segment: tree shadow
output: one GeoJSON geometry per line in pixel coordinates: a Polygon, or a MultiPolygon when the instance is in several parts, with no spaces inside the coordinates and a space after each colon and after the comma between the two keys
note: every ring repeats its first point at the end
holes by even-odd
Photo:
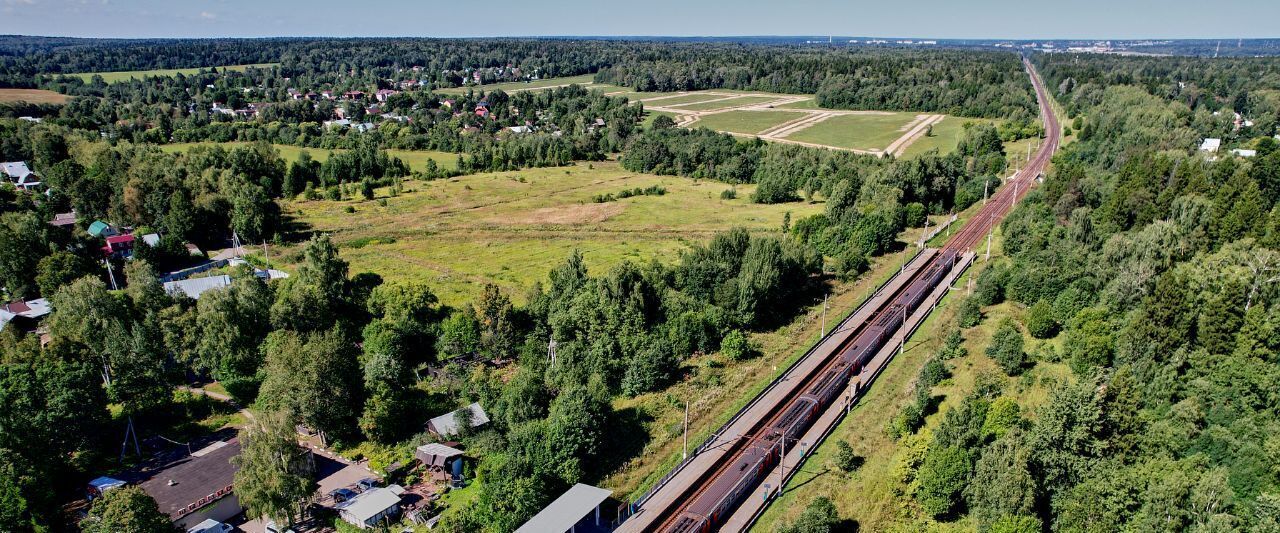
{"type": "Polygon", "coordinates": [[[651,439],[645,427],[653,421],[653,416],[634,407],[628,407],[613,412],[603,433],[602,452],[597,458],[596,472],[600,474],[617,471],[627,461],[639,455],[651,439]]]}

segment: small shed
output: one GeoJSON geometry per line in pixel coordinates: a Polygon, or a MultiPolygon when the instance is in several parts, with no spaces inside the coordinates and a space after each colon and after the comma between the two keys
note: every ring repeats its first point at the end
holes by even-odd
{"type": "Polygon", "coordinates": [[[1218,152],[1221,145],[1221,139],[1217,138],[1204,138],[1199,148],[1200,151],[1212,153],[1218,152]]]}
{"type": "Polygon", "coordinates": [[[381,487],[368,490],[351,499],[341,503],[336,507],[341,518],[345,521],[362,529],[367,529],[376,526],[385,519],[392,519],[399,514],[401,497],[398,492],[403,493],[403,488],[398,491],[390,487],[381,487]]]}
{"type": "Polygon", "coordinates": [[[457,422],[460,413],[469,411],[470,425],[472,429],[487,424],[490,420],[486,413],[479,403],[474,403],[468,406],[434,418],[428,421],[427,430],[440,437],[447,437],[455,435],[460,431],[457,422]]]}
{"type": "Polygon", "coordinates": [[[417,447],[415,457],[423,464],[433,480],[440,481],[452,481],[453,464],[463,459],[464,451],[439,443],[432,443],[417,447]]]}
{"type": "Polygon", "coordinates": [[[611,491],[594,486],[578,483],[572,487],[519,528],[514,533],[550,533],[571,532],[575,533],[598,530],[602,531],[606,529],[601,520],[600,505],[612,495],[611,491]]]}

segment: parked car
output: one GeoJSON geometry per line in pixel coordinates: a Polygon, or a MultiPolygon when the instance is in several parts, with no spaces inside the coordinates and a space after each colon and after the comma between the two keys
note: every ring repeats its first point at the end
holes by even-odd
{"type": "Polygon", "coordinates": [[[354,498],[357,494],[356,492],[346,488],[339,488],[330,492],[329,495],[336,503],[341,503],[354,498]]]}
{"type": "Polygon", "coordinates": [[[187,533],[228,533],[234,530],[233,526],[211,519],[206,519],[195,526],[187,530],[187,533]]]}
{"type": "Polygon", "coordinates": [[[379,486],[378,480],[371,478],[366,478],[359,480],[356,484],[357,488],[362,492],[375,488],[379,486]]]}

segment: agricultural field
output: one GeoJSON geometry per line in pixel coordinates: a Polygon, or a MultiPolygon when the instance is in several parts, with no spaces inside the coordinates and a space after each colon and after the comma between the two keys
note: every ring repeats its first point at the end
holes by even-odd
{"type": "Polygon", "coordinates": [[[676,93],[657,93],[657,96],[651,96],[637,97],[636,99],[642,101],[646,107],[661,107],[665,108],[705,102],[715,100],[719,100],[726,97],[722,95],[702,92],[684,94],[676,93]]]}
{"type": "MultiPolygon", "coordinates": [[[[401,159],[414,171],[424,171],[428,160],[435,160],[438,166],[445,169],[452,169],[457,167],[457,154],[435,151],[400,150],[392,149],[387,150],[388,154],[401,159]]],[[[309,152],[312,158],[317,161],[323,162],[327,159],[330,152],[343,152],[343,149],[304,148],[290,145],[274,144],[273,146],[285,161],[295,161],[303,151],[309,152]]],[[[184,152],[195,146],[218,144],[227,150],[252,144],[248,142],[228,142],[224,143],[204,142],[195,143],[176,143],[161,146],[161,150],[172,153],[184,152]]]]}
{"type": "Polygon", "coordinates": [[[993,121],[986,119],[980,119],[961,117],[948,116],[932,126],[932,136],[922,136],[909,145],[903,155],[909,157],[924,153],[930,150],[937,149],[941,153],[948,153],[956,148],[965,131],[964,125],[993,121]]]}
{"type": "MultiPolygon", "coordinates": [[[[483,174],[425,182],[408,182],[404,194],[388,198],[388,189],[379,189],[374,201],[282,201],[282,212],[307,229],[330,234],[354,272],[373,271],[390,281],[409,280],[428,282],[444,303],[456,305],[471,301],[487,282],[497,284],[517,301],[522,301],[526,290],[577,249],[594,272],[601,272],[621,262],[674,261],[689,244],[706,242],[714,233],[739,225],[757,231],[776,231],[789,211],[794,219],[823,211],[822,204],[753,205],[748,199],[755,186],[739,184],[736,199],[723,201],[719,195],[731,186],[722,183],[628,172],[612,161],[563,167],[483,174]],[[658,185],[667,190],[662,196],[639,196],[596,204],[593,196],[658,185]]],[[[285,252],[286,263],[294,255],[285,252]]]]}
{"type": "Polygon", "coordinates": [[[62,104],[69,100],[70,97],[56,92],[46,90],[34,89],[0,88],[0,104],[4,103],[23,102],[34,104],[62,104]]]}
{"type": "Polygon", "coordinates": [[[754,135],[789,121],[804,117],[803,113],[796,112],[774,111],[735,110],[728,112],[704,116],[692,126],[697,127],[704,127],[719,131],[749,135],[754,135]]]}
{"type": "Polygon", "coordinates": [[[874,114],[848,114],[832,116],[803,129],[798,130],[785,137],[790,140],[841,148],[863,150],[882,150],[907,132],[907,127],[916,117],[916,113],[878,113],[874,114]]]}
{"type": "MultiPolygon", "coordinates": [[[[534,90],[565,86],[575,84],[590,87],[595,87],[593,81],[594,77],[593,73],[569,77],[549,78],[526,82],[507,82],[490,84],[438,89],[433,92],[444,94],[464,94],[469,91],[486,91],[501,90],[508,93],[517,91],[534,90]]],[[[614,86],[600,85],[599,88],[614,88],[614,86]]]]}
{"type": "Polygon", "coordinates": [[[214,68],[221,70],[242,71],[252,68],[268,68],[279,65],[279,63],[264,63],[258,64],[176,69],[164,69],[137,71],[100,72],[66,74],[70,76],[78,76],[87,83],[91,81],[94,76],[101,76],[107,84],[136,79],[148,77],[167,76],[173,76],[177,74],[189,75],[198,73],[199,71],[214,68]]]}
{"type": "Polygon", "coordinates": [[[726,99],[719,97],[720,99],[698,103],[674,106],[682,110],[699,111],[715,110],[747,105],[762,104],[776,100],[776,97],[766,96],[741,96],[726,99]]]}

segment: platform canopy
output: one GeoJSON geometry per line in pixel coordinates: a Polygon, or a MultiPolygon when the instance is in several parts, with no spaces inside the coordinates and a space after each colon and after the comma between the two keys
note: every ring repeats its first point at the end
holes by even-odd
{"type": "Polygon", "coordinates": [[[584,517],[591,513],[602,503],[611,496],[612,491],[589,485],[578,483],[571,488],[519,528],[515,533],[548,533],[568,531],[584,517]]]}

